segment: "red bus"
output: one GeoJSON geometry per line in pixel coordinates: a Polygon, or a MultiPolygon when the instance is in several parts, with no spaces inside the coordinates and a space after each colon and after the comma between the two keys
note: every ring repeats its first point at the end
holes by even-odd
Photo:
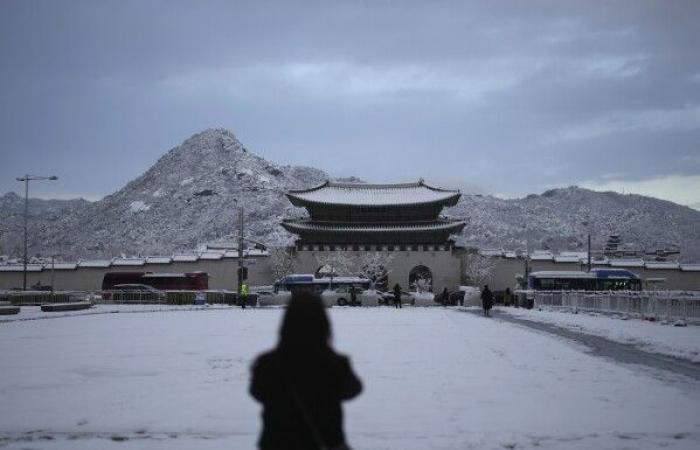
{"type": "Polygon", "coordinates": [[[179,273],[128,272],[109,272],[104,275],[102,286],[102,290],[111,290],[115,285],[126,284],[140,284],[150,286],[156,289],[163,290],[208,290],[208,277],[207,272],[197,271],[199,272],[179,273]]]}

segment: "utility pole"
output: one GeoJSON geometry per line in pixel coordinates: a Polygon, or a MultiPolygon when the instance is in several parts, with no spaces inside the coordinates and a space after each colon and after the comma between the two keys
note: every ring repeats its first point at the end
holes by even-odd
{"type": "Polygon", "coordinates": [[[243,207],[239,205],[239,227],[238,250],[238,269],[237,273],[238,277],[238,297],[241,302],[241,306],[244,310],[247,299],[242,298],[241,296],[244,279],[244,270],[243,253],[244,235],[243,237],[244,229],[244,214],[243,207]]]}
{"type": "Polygon", "coordinates": [[[587,254],[588,272],[592,271],[591,270],[591,235],[589,231],[588,236],[588,249],[587,254]]]}
{"type": "Polygon", "coordinates": [[[54,274],[55,270],[55,256],[57,255],[52,254],[51,257],[51,290],[52,302],[55,302],[55,290],[54,286],[55,278],[54,274]]]}
{"type": "Polygon", "coordinates": [[[58,176],[35,176],[27,174],[26,173],[24,177],[16,178],[16,180],[25,182],[25,194],[24,217],[24,246],[23,269],[23,290],[27,291],[27,276],[28,254],[28,196],[29,180],[46,180],[53,181],[58,180],[58,176]]]}

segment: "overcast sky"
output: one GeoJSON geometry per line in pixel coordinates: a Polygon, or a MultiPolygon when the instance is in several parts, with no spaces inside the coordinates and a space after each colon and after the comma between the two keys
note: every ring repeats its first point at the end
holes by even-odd
{"type": "Polygon", "coordinates": [[[0,8],[0,192],[23,189],[15,178],[25,173],[60,176],[60,181],[32,183],[32,193],[38,196],[99,198],[116,190],[149,168],[162,154],[192,134],[210,127],[228,127],[250,150],[277,163],[316,166],[335,176],[356,176],[378,183],[423,178],[437,184],[511,197],[571,185],[640,193],[700,206],[700,1],[615,2],[568,1],[365,1],[247,2],[225,1],[1,1],[0,8]]]}

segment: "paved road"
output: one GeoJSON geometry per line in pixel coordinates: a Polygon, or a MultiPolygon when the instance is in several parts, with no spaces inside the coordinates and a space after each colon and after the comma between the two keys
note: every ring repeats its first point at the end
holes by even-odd
{"type": "MultiPolygon", "coordinates": [[[[614,341],[598,336],[575,331],[551,324],[514,317],[502,311],[492,310],[492,319],[516,324],[567,339],[586,346],[589,350],[590,354],[613,360],[620,363],[638,365],[691,378],[696,381],[700,381],[700,364],[680,358],[641,350],[633,345],[614,341]]],[[[468,313],[482,315],[482,310],[470,309],[472,310],[460,310],[468,313]]]]}

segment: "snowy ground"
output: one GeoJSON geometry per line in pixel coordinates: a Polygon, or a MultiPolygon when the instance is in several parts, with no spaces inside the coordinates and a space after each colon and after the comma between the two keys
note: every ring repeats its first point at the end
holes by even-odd
{"type": "MultiPolygon", "coordinates": [[[[346,405],[346,432],[356,449],[500,449],[507,448],[570,449],[636,449],[655,448],[692,449],[700,447],[700,386],[695,382],[675,376],[657,376],[646,369],[622,366],[587,354],[583,348],[522,327],[447,308],[330,308],[337,349],[351,355],[357,372],[365,382],[365,393],[346,405]]],[[[0,323],[0,447],[11,449],[243,449],[254,448],[260,425],[259,407],[247,394],[249,364],[256,354],[274,345],[282,309],[223,309],[96,314],[0,323]]]]}
{"type": "Polygon", "coordinates": [[[619,342],[632,344],[643,350],[680,357],[700,363],[700,326],[675,327],[667,323],[645,321],[638,319],[621,320],[621,315],[614,316],[582,312],[575,314],[569,311],[541,310],[530,310],[519,308],[496,308],[502,312],[518,318],[553,324],[576,331],[600,336],[619,342]]]}

